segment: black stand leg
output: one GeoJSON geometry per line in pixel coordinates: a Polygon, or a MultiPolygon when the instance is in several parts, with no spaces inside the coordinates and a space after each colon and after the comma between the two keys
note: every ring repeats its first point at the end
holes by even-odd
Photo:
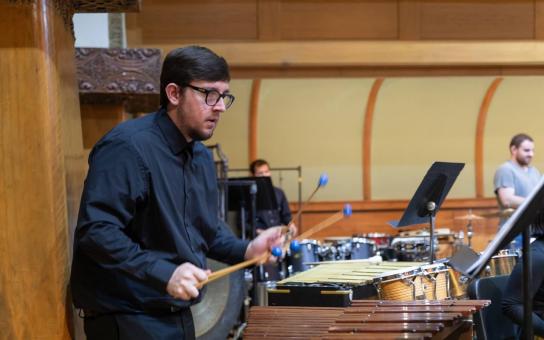
{"type": "Polygon", "coordinates": [[[532,310],[532,299],[530,295],[531,283],[530,279],[531,275],[531,268],[530,245],[530,227],[526,227],[523,231],[523,245],[522,249],[523,267],[523,284],[524,318],[524,323],[523,327],[524,339],[531,340],[533,339],[532,310]]]}
{"type": "MultiPolygon", "coordinates": [[[[250,191],[251,221],[251,229],[252,241],[256,236],[256,203],[257,185],[253,183],[250,187],[250,191]]],[[[255,265],[253,271],[253,278],[252,305],[259,305],[261,301],[258,301],[258,295],[257,288],[260,276],[259,265],[255,265]]]]}
{"type": "Polygon", "coordinates": [[[430,229],[429,233],[430,237],[430,253],[429,260],[430,264],[433,264],[435,260],[434,241],[435,218],[433,214],[432,213],[430,216],[430,229]]]}

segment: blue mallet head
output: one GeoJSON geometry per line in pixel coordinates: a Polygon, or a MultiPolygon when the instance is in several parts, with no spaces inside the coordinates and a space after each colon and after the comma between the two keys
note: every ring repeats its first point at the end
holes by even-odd
{"type": "Polygon", "coordinates": [[[350,204],[345,204],[343,208],[343,213],[345,217],[350,217],[352,214],[352,208],[350,204]]]}
{"type": "Polygon", "coordinates": [[[271,252],[272,255],[279,258],[280,256],[281,258],[282,253],[282,249],[279,247],[274,247],[271,252]]]}
{"type": "Polygon", "coordinates": [[[294,253],[299,253],[301,248],[300,242],[297,240],[292,240],[290,244],[290,250],[294,253]]]}
{"type": "Polygon", "coordinates": [[[328,175],[326,173],[322,173],[319,178],[318,185],[318,187],[326,186],[328,182],[328,175]]]}

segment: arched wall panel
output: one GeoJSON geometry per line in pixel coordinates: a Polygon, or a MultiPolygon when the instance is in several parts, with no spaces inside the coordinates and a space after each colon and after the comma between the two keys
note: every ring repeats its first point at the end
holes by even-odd
{"type": "Polygon", "coordinates": [[[374,115],[372,150],[372,199],[406,199],[411,197],[430,165],[435,161],[464,162],[465,166],[448,197],[475,197],[474,162],[474,146],[477,117],[482,98],[490,81],[489,77],[442,77],[440,78],[395,78],[387,79],[382,87],[374,115]]]}
{"type": "MultiPolygon", "coordinates": [[[[321,191],[315,199],[319,201],[336,200],[362,200],[362,128],[367,97],[374,79],[370,78],[330,79],[268,79],[262,81],[260,98],[258,156],[269,160],[273,167],[302,166],[304,186],[303,199],[314,189],[321,172],[327,172],[330,178],[329,185],[321,191]]],[[[293,200],[296,195],[296,176],[286,174],[284,180],[286,194],[293,200]]]]}

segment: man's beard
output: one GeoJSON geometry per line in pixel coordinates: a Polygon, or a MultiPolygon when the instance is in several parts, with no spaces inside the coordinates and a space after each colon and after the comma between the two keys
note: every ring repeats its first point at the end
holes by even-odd
{"type": "Polygon", "coordinates": [[[518,163],[523,166],[529,166],[530,162],[531,162],[532,158],[524,157],[518,157],[517,160],[518,163]]]}

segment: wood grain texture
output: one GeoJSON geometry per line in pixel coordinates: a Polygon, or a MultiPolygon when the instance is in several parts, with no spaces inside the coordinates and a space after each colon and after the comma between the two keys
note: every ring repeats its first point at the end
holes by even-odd
{"type": "Polygon", "coordinates": [[[186,41],[194,39],[199,39],[215,41],[220,40],[255,40],[257,36],[257,5],[255,0],[222,1],[218,0],[189,1],[157,0],[143,1],[141,12],[137,14],[141,28],[141,39],[144,44],[150,44],[158,41],[178,44],[182,41],[186,41]],[[158,24],[159,22],[168,24],[158,24]]]}
{"type": "MultiPolygon", "coordinates": [[[[544,66],[544,47],[541,43],[534,41],[506,41],[502,42],[484,41],[475,42],[459,41],[435,41],[431,42],[419,41],[313,41],[291,42],[261,42],[257,43],[239,42],[226,42],[208,43],[200,41],[201,44],[213,50],[227,59],[232,68],[245,67],[273,67],[284,69],[299,67],[331,68],[372,67],[447,67],[451,68],[460,67],[531,67],[544,66]]],[[[146,47],[153,48],[160,48],[168,51],[179,46],[170,44],[153,44],[146,47]]]]}
{"type": "Polygon", "coordinates": [[[475,144],[475,173],[476,195],[477,198],[483,198],[485,193],[484,186],[484,134],[488,111],[494,95],[496,91],[503,79],[504,78],[495,78],[488,88],[484,97],[479,111],[476,129],[475,144]]]}
{"type": "Polygon", "coordinates": [[[249,124],[249,131],[248,150],[249,154],[248,157],[250,163],[258,158],[258,121],[259,111],[258,113],[260,92],[261,80],[259,79],[255,79],[252,84],[251,97],[250,101],[249,124]]]}
{"type": "Polygon", "coordinates": [[[81,126],[83,137],[83,144],[84,148],[92,148],[96,142],[110,130],[125,119],[125,112],[122,104],[115,105],[115,104],[110,105],[106,104],[102,105],[96,104],[81,104],[81,126]]]}
{"type": "Polygon", "coordinates": [[[371,167],[372,155],[372,125],[377,97],[384,80],[383,78],[378,78],[373,83],[367,102],[364,119],[363,136],[363,144],[362,148],[363,152],[362,158],[363,162],[362,166],[363,170],[363,200],[371,200],[372,196],[371,185],[371,173],[372,165],[371,167]]]}
{"type": "Polygon", "coordinates": [[[16,5],[0,2],[0,25],[3,33],[0,37],[0,112],[0,174],[0,263],[0,328],[5,339],[69,339],[70,305],[67,301],[67,284],[70,259],[68,221],[74,222],[80,194],[81,176],[81,135],[74,62],[73,37],[53,4],[45,1],[16,5]]]}
{"type": "Polygon", "coordinates": [[[420,39],[445,40],[449,39],[470,40],[485,40],[533,39],[535,22],[534,11],[534,0],[460,1],[436,0],[421,0],[420,5],[420,39]]]}
{"type": "Polygon", "coordinates": [[[300,0],[290,0],[281,2],[281,10],[278,24],[282,40],[303,40],[326,39],[340,40],[347,39],[378,39],[385,40],[396,39],[398,35],[397,5],[396,1],[361,1],[339,0],[335,1],[317,0],[312,1],[300,0]]]}

